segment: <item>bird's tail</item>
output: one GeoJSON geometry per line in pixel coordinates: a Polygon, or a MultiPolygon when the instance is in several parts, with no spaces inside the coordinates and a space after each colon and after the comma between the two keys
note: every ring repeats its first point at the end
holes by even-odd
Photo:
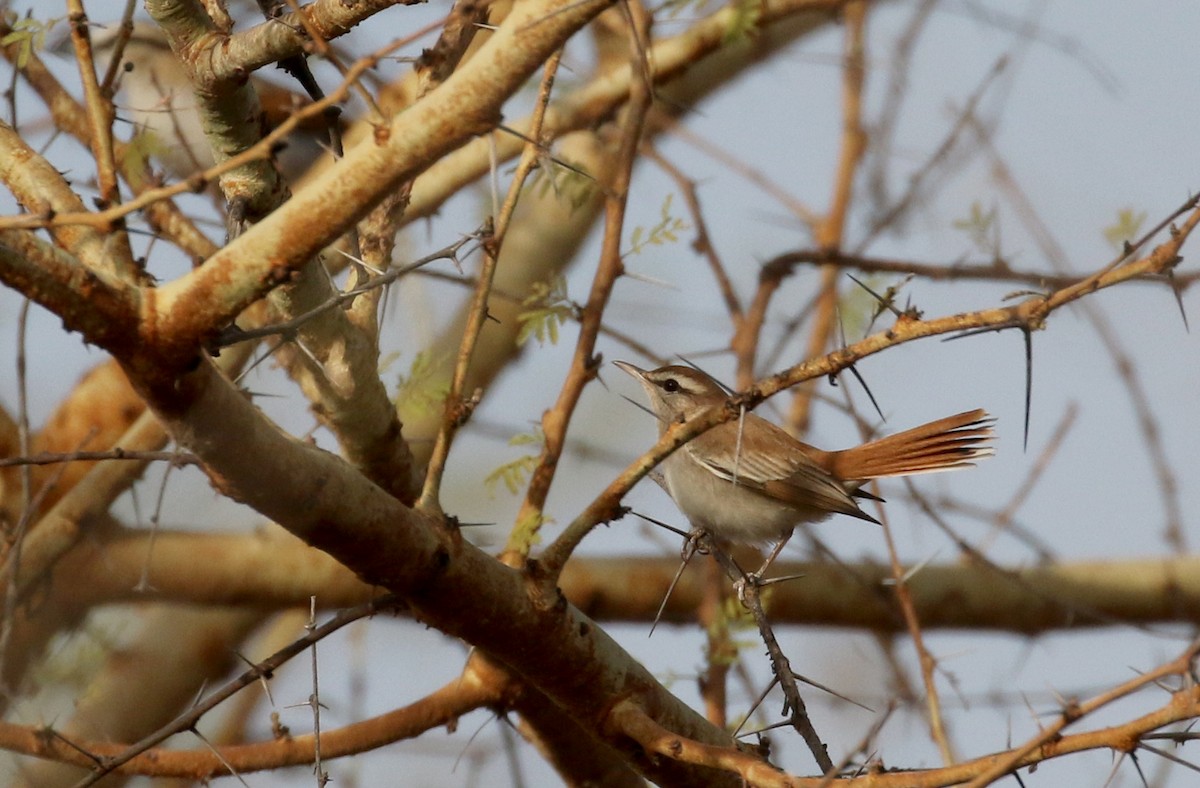
{"type": "Polygon", "coordinates": [[[992,427],[994,420],[981,408],[938,420],[849,449],[833,453],[831,472],[843,481],[862,480],[935,472],[973,466],[976,460],[993,455],[995,450],[989,445],[994,435],[992,427]]]}

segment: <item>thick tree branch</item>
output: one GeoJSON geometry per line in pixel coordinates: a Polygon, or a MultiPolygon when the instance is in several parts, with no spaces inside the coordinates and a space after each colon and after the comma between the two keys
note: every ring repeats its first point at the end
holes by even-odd
{"type": "MultiPolygon", "coordinates": [[[[103,534],[67,559],[52,584],[56,604],[84,608],[108,604],[163,601],[204,605],[247,605],[279,610],[302,605],[318,591],[322,606],[341,607],[360,604],[377,592],[330,556],[274,528],[247,535],[125,531],[103,534]],[[144,575],[151,589],[136,590],[144,575]]],[[[1181,557],[1069,562],[1035,567],[1009,568],[973,562],[906,567],[907,583],[924,630],[949,629],[1036,635],[1068,630],[1190,622],[1200,618],[1200,557],[1181,557]]],[[[768,607],[773,624],[851,628],[883,633],[902,633],[904,624],[890,592],[891,568],[875,563],[777,562],[776,573],[801,579],[773,586],[768,607]]],[[[565,596],[591,619],[650,625],[678,568],[678,558],[577,558],[568,563],[559,581],[565,596]]],[[[664,623],[691,625],[705,592],[703,572],[697,567],[684,573],[661,612],[664,623]]]]}
{"type": "Polygon", "coordinates": [[[186,355],[205,338],[366,215],[380,198],[477,134],[488,130],[498,121],[501,105],[548,55],[608,4],[608,0],[567,3],[560,0],[521,5],[481,49],[442,85],[392,120],[389,130],[354,147],[335,166],[298,192],[290,201],[214,255],[192,274],[158,289],[149,327],[161,349],[175,348],[186,355]],[[321,223],[312,222],[313,216],[321,216],[321,223]]]}

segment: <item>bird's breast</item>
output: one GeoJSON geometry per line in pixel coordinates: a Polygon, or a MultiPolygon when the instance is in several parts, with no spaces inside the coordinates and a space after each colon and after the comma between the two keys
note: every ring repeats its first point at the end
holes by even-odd
{"type": "Polygon", "coordinates": [[[669,493],[694,528],[701,528],[720,538],[736,542],[763,542],[780,539],[800,523],[817,521],[829,515],[813,509],[802,509],[787,505],[751,488],[719,477],[691,459],[684,448],[669,456],[663,465],[664,479],[669,493]]]}

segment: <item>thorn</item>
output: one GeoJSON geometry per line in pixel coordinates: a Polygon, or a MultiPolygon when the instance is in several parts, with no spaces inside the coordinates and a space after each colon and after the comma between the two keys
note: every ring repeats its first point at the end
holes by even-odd
{"type": "MultiPolygon", "coordinates": [[[[882,421],[886,422],[886,418],[883,414],[872,392],[862,376],[857,370],[853,363],[847,367],[862,387],[882,421]]],[[[840,310],[838,310],[838,324],[839,336],[843,350],[847,344],[844,324],[840,310]]],[[[831,374],[830,379],[831,384],[837,386],[836,377],[831,374]]],[[[874,319],[871,320],[873,325],[874,319]]]]}
{"type": "Polygon", "coordinates": [[[673,283],[666,280],[634,272],[627,269],[623,273],[624,276],[634,280],[680,293],[682,289],[673,283]]]}
{"type": "MultiPolygon", "coordinates": [[[[903,318],[905,313],[897,309],[894,304],[895,297],[898,292],[898,288],[894,286],[888,288],[885,295],[880,295],[852,274],[845,274],[860,287],[873,297],[875,298],[879,305],[869,324],[873,324],[875,319],[885,310],[892,312],[898,320],[903,318]]],[[[911,279],[911,275],[907,278],[911,279]]]]}
{"type": "Polygon", "coordinates": [[[376,275],[384,275],[386,272],[378,268],[367,263],[364,260],[336,247],[334,251],[363,267],[376,275]]]}
{"type": "Polygon", "coordinates": [[[715,381],[724,391],[729,396],[733,396],[737,393],[730,387],[707,372],[689,358],[679,354],[678,358],[688,366],[707,375],[715,381]]]}
{"type": "MultiPolygon", "coordinates": [[[[731,735],[735,738],[739,737],[742,728],[764,701],[769,693],[780,683],[779,677],[773,675],[772,679],[760,694],[755,701],[748,709],[743,720],[731,735]]],[[[781,721],[754,732],[759,732],[775,728],[789,725],[789,721],[781,721]]]]}
{"type": "Polygon", "coordinates": [[[655,615],[653,622],[648,634],[648,638],[652,636],[660,620],[668,601],[677,585],[696,550],[694,541],[689,540],[685,547],[686,555],[682,557],[681,563],[666,592],[655,615]]]}
{"type": "Polygon", "coordinates": [[[1177,279],[1175,278],[1173,269],[1168,269],[1166,276],[1173,293],[1181,314],[1186,333],[1190,333],[1190,328],[1186,312],[1182,298],[1182,290],[1177,279]]]}
{"type": "Polygon", "coordinates": [[[661,420],[659,416],[656,413],[643,403],[623,394],[618,395],[636,407],[652,416],[657,420],[661,420]]]}
{"type": "Polygon", "coordinates": [[[759,580],[758,585],[761,587],[766,587],[775,584],[805,578],[807,575],[803,573],[788,575],[759,580]]]}
{"type": "Polygon", "coordinates": [[[652,524],[670,531],[682,537],[689,538],[689,533],[656,519],[632,510],[631,514],[652,524]]]}
{"type": "MultiPolygon", "coordinates": [[[[922,570],[926,566],[935,559],[941,550],[938,550],[907,570],[902,576],[900,580],[901,583],[906,583],[922,570]]],[[[881,581],[881,585],[888,586],[893,586],[898,585],[897,581],[893,578],[886,578],[881,581]]]]}
{"type": "Polygon", "coordinates": [[[873,393],[854,364],[850,364],[847,368],[859,383],[868,397],[881,421],[886,422],[886,418],[883,413],[873,393]]]}
{"type": "Polygon", "coordinates": [[[1027,452],[1030,429],[1030,422],[1032,387],[1032,332],[1026,326],[1023,330],[1025,349],[1026,371],[1025,403],[1024,426],[1024,439],[1023,450],[1027,452]]]}

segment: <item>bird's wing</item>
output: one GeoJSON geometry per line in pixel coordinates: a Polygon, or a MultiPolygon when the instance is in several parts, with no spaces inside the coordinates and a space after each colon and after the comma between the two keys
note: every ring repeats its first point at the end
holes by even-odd
{"type": "Polygon", "coordinates": [[[764,495],[797,507],[846,514],[871,521],[875,520],[862,511],[852,497],[853,490],[838,480],[805,451],[808,447],[773,425],[749,413],[745,419],[755,419],[757,423],[747,423],[743,426],[754,433],[754,441],[737,441],[738,421],[719,425],[684,447],[692,459],[720,478],[754,490],[764,495]]]}

